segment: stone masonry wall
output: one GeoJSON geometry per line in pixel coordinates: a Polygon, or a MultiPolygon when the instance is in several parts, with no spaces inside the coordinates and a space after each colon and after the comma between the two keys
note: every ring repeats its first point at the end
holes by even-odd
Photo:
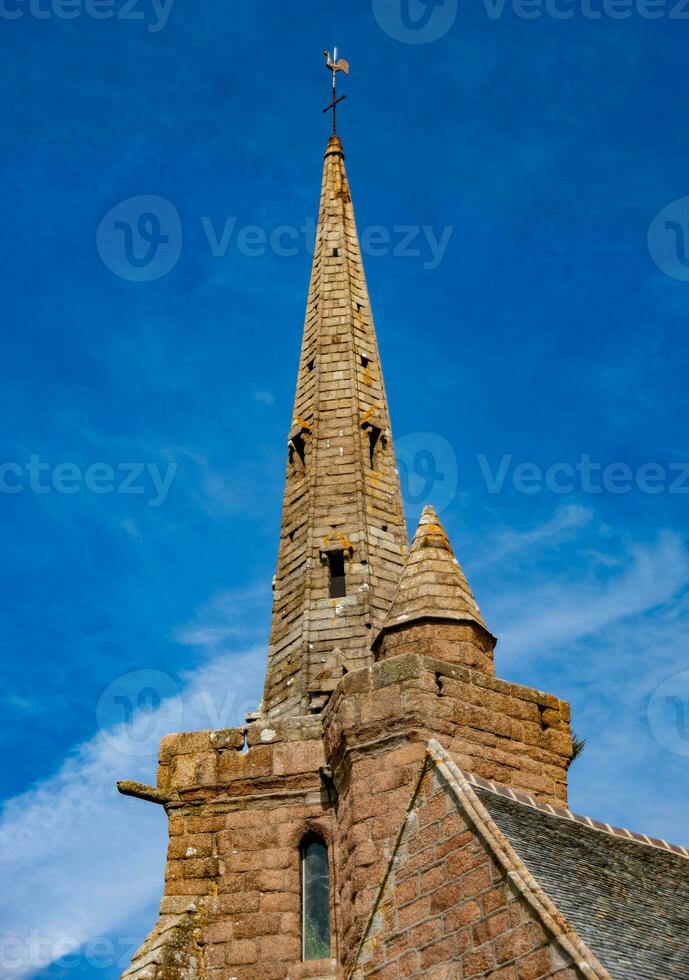
{"type": "Polygon", "coordinates": [[[551,695],[508,683],[471,669],[411,654],[401,655],[344,676],[323,717],[325,748],[337,791],[336,850],[338,861],[337,887],[342,965],[348,968],[376,896],[422,764],[428,739],[433,737],[448,749],[461,767],[493,781],[523,789],[546,802],[566,802],[566,774],[571,755],[568,706],[551,695]]]}
{"type": "Polygon", "coordinates": [[[519,897],[479,836],[472,830],[440,776],[429,768],[423,778],[413,808],[409,813],[389,875],[355,964],[354,979],[394,980],[420,977],[436,980],[490,978],[494,980],[575,980],[582,976],[553,937],[548,935],[527,902],[519,897]]]}
{"type": "MultiPolygon", "coordinates": [[[[301,884],[299,844],[308,830],[318,830],[330,847],[333,953],[343,970],[349,968],[394,848],[431,736],[451,751],[459,766],[494,781],[523,789],[546,802],[566,802],[566,771],[571,757],[568,706],[550,695],[501,681],[490,674],[457,664],[407,653],[344,675],[323,715],[257,721],[244,729],[176,734],[162,740],[157,792],[169,815],[170,833],[162,925],[143,947],[128,976],[141,980],[168,980],[171,942],[173,963],[185,957],[199,975],[214,980],[295,977],[316,968],[316,976],[334,976],[332,963],[301,965],[301,884]],[[145,972],[150,964],[162,964],[158,973],[145,972]]],[[[190,966],[185,975],[191,980],[196,976],[190,966]]]]}
{"type": "Polygon", "coordinates": [[[300,844],[307,831],[318,831],[329,845],[331,866],[336,867],[331,799],[318,771],[324,762],[319,718],[305,718],[249,727],[247,748],[243,729],[170,735],[161,744],[158,791],[167,795],[170,839],[160,922],[133,961],[127,976],[139,980],[161,980],[168,977],[211,980],[260,980],[307,976],[332,977],[334,965],[330,960],[301,964],[301,881],[300,844]]]}
{"type": "Polygon", "coordinates": [[[376,659],[380,660],[411,652],[425,656],[430,656],[450,664],[463,665],[491,675],[495,674],[493,655],[495,639],[478,625],[468,622],[441,622],[429,620],[423,620],[385,631],[376,642],[376,659]]]}

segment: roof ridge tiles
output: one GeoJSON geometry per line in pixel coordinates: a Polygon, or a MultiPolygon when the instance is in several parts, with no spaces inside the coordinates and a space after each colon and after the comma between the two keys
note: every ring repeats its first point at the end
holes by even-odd
{"type": "Polygon", "coordinates": [[[689,848],[633,831],[627,828],[621,828],[572,811],[568,808],[541,802],[523,792],[485,779],[462,768],[462,773],[471,785],[505,798],[509,799],[554,817],[567,820],[584,825],[592,829],[609,835],[670,852],[689,859],[689,848]]]}

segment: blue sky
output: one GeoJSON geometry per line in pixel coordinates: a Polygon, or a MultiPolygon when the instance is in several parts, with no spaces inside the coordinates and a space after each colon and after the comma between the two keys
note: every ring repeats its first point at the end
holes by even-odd
{"type": "Polygon", "coordinates": [[[641,2],[581,1],[541,9],[477,0],[426,7],[417,0],[235,4],[178,0],[169,5],[6,0],[0,6],[0,71],[6,97],[2,130],[3,298],[1,529],[2,716],[2,869],[15,882],[0,899],[5,967],[11,976],[114,978],[153,921],[162,886],[165,826],[157,808],[115,794],[116,778],[154,779],[155,744],[165,729],[235,724],[257,702],[262,682],[288,428],[309,270],[309,229],[316,210],[327,124],[328,79],[321,52],[335,42],[353,65],[340,118],[383,361],[410,523],[425,502],[436,503],[498,643],[497,673],[572,700],[574,728],[589,744],[571,771],[571,806],[579,812],[687,844],[689,549],[686,535],[689,248],[686,52],[689,12],[669,1],[652,20],[641,2]],[[167,234],[162,267],[127,264],[123,228],[137,210],[151,215],[133,254],[145,258],[146,235],[167,234]],[[135,739],[118,729],[115,706],[127,702],[143,721],[135,739]],[[63,939],[82,944],[80,952],[61,960],[63,939]],[[610,471],[586,476],[586,460],[610,471]]]}

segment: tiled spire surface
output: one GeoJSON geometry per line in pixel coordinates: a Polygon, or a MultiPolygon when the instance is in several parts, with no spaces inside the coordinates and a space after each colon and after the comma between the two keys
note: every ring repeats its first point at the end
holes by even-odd
{"type": "Polygon", "coordinates": [[[407,556],[397,590],[384,623],[383,630],[393,629],[415,621],[428,619],[473,622],[489,632],[481,615],[478,605],[460,565],[454,555],[446,533],[432,507],[426,505],[407,556]]]}
{"type": "Polygon", "coordinates": [[[369,647],[385,618],[398,583],[408,540],[390,429],[390,419],[341,142],[336,136],[330,138],[325,157],[317,234],[288,449],[287,469],[263,713],[280,716],[318,710],[339,673],[374,662],[369,647]]]}

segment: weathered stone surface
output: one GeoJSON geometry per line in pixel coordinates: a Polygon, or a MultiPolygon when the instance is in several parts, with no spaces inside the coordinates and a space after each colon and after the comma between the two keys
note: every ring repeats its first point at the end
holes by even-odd
{"type": "Polygon", "coordinates": [[[384,898],[359,971],[380,978],[486,976],[524,980],[545,976],[574,977],[565,963],[549,974],[548,941],[538,934],[456,811],[447,810],[437,787],[424,787],[411,826],[405,820],[432,737],[453,753],[461,766],[485,779],[523,789],[546,803],[566,802],[566,776],[572,753],[568,706],[556,697],[495,678],[494,642],[436,514],[427,508],[409,551],[380,363],[340,141],[329,141],[324,168],[319,221],[291,430],[264,702],[244,727],[169,735],[161,744],[157,787],[124,784],[133,794],[166,805],[170,838],[161,918],[126,974],[133,980],[268,980],[285,977],[346,978],[402,833],[404,865],[395,871],[393,904],[384,898]],[[316,832],[328,846],[331,881],[332,960],[301,963],[301,841],[316,832]],[[329,559],[335,551],[344,555],[345,595],[331,597],[329,559]]]}
{"type": "Polygon", "coordinates": [[[461,567],[454,554],[446,533],[432,507],[425,506],[411,546],[406,557],[397,588],[380,633],[373,642],[379,656],[387,655],[383,641],[388,633],[416,622],[433,621],[452,621],[475,624],[485,636],[484,646],[489,658],[495,643],[484,622],[477,603],[461,567]]]}
{"type": "Polygon", "coordinates": [[[307,712],[310,691],[317,695],[324,687],[318,680],[333,667],[333,648],[338,646],[341,658],[349,669],[373,662],[369,647],[388,610],[390,590],[398,578],[408,542],[381,366],[341,144],[337,137],[330,139],[326,152],[317,234],[288,450],[286,480],[263,711],[270,717],[307,712]],[[345,556],[346,598],[330,598],[328,554],[337,550],[345,556]]]}
{"type": "Polygon", "coordinates": [[[353,980],[375,977],[499,978],[503,980],[536,980],[543,977],[570,980],[588,976],[560,944],[558,934],[547,930],[534,905],[525,901],[476,829],[458,808],[445,780],[428,765],[402,822],[402,832],[388,860],[383,886],[379,888],[354,963],[353,980]]]}

